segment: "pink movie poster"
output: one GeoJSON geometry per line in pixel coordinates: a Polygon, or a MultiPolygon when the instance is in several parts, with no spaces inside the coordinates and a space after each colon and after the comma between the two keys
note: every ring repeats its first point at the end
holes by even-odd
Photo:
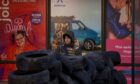
{"type": "MultiPolygon", "coordinates": [[[[16,60],[16,56],[21,53],[24,52],[35,50],[47,49],[46,48],[46,1],[48,0],[0,0],[0,60],[7,61],[14,61],[16,60]]],[[[0,80],[4,80],[3,81],[7,80],[8,74],[12,71],[16,69],[16,68],[15,64],[0,64],[0,80]]]]}
{"type": "Polygon", "coordinates": [[[120,53],[121,59],[121,65],[119,66],[114,67],[118,70],[122,71],[127,80],[127,84],[131,84],[132,80],[131,81],[132,77],[132,72],[131,74],[132,66],[131,67],[132,60],[131,62],[132,54],[132,29],[133,31],[132,22],[132,0],[106,0],[106,24],[105,22],[106,28],[105,32],[106,34],[106,50],[109,51],[118,51],[120,53]],[[128,65],[129,66],[124,66],[124,65],[128,65]]]}
{"type": "Polygon", "coordinates": [[[135,0],[135,32],[134,45],[134,60],[135,68],[134,66],[135,70],[135,74],[136,72],[135,77],[135,81],[134,79],[135,83],[135,84],[139,84],[140,80],[140,0],[135,0]],[[137,65],[139,66],[136,66],[137,65]]]}
{"type": "Polygon", "coordinates": [[[121,63],[131,63],[131,48],[132,50],[131,46],[132,38],[131,40],[132,28],[132,16],[131,12],[132,4],[131,0],[106,0],[106,50],[109,51],[116,51],[120,52],[121,56],[121,63]]]}
{"type": "Polygon", "coordinates": [[[135,40],[134,38],[135,45],[134,43],[135,51],[134,49],[135,53],[134,51],[135,57],[135,64],[140,64],[140,60],[139,62],[140,58],[140,1],[139,0],[135,0],[135,40]]]}

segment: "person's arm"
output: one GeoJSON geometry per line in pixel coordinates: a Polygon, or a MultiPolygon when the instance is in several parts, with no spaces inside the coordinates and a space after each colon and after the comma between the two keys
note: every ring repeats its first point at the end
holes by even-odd
{"type": "Polygon", "coordinates": [[[81,48],[82,47],[79,47],[75,49],[75,55],[82,55],[82,52],[80,51],[82,51],[81,48]]]}
{"type": "Polygon", "coordinates": [[[75,55],[82,55],[82,54],[81,50],[82,52],[80,44],[78,40],[75,40],[74,46],[75,44],[74,48],[75,52],[75,55]]]}

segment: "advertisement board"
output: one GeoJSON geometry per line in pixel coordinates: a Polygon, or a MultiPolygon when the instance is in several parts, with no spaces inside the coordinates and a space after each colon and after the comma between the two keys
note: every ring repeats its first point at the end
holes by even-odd
{"type": "Polygon", "coordinates": [[[100,0],[51,0],[51,17],[50,42],[50,48],[53,50],[57,49],[57,47],[65,44],[65,40],[63,37],[64,34],[66,34],[66,32],[72,31],[74,34],[74,43],[75,45],[80,47],[82,51],[88,50],[89,51],[100,49],[101,49],[101,27],[102,21],[101,22],[102,9],[102,1],[100,0]]]}
{"type": "MultiPolygon", "coordinates": [[[[47,14],[46,13],[47,5],[46,7],[47,0],[0,0],[0,60],[10,61],[14,61],[16,60],[16,56],[21,53],[24,52],[35,50],[39,50],[46,49],[46,27],[47,23],[46,18],[47,14]]],[[[16,69],[16,68],[15,64],[0,64],[0,80],[7,80],[7,77],[9,73],[10,72],[16,69]]]]}
{"type": "Polygon", "coordinates": [[[134,13],[135,11],[134,15],[135,13],[134,24],[134,28],[135,26],[134,33],[134,45],[133,43],[134,47],[134,67],[133,68],[135,73],[134,74],[134,81],[132,81],[136,84],[139,84],[140,80],[140,1],[139,0],[135,0],[135,4],[134,2],[135,6],[135,8],[134,13]]]}
{"type": "Polygon", "coordinates": [[[132,41],[132,37],[131,39],[132,35],[132,1],[130,0],[106,0],[105,5],[106,9],[105,7],[106,12],[105,13],[106,17],[105,22],[105,32],[106,38],[105,36],[106,42],[106,50],[109,51],[118,51],[120,53],[121,57],[121,63],[122,63],[130,64],[131,62],[131,53],[132,45],[131,47],[132,41]]]}

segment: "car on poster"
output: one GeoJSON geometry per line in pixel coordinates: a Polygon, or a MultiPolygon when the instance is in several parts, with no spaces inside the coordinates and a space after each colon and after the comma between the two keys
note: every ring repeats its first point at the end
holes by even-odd
{"type": "Polygon", "coordinates": [[[100,36],[97,32],[86,26],[83,22],[79,20],[75,20],[74,17],[75,16],[55,16],[57,17],[52,17],[51,20],[51,29],[53,33],[51,33],[51,43],[53,42],[56,37],[58,42],[56,43],[60,43],[58,45],[64,44],[63,43],[63,38],[62,40],[63,35],[66,31],[70,31],[69,30],[74,32],[75,38],[75,39],[79,41],[80,45],[86,50],[92,50],[99,45],[100,45],[100,36]]]}

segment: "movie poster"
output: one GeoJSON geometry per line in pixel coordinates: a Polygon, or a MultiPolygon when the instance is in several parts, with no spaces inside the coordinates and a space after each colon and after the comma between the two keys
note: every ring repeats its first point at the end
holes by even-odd
{"type": "Polygon", "coordinates": [[[135,45],[134,43],[135,51],[134,49],[135,53],[135,62],[136,64],[140,64],[140,60],[139,62],[140,58],[140,18],[139,20],[140,16],[140,1],[139,0],[135,0],[135,40],[134,38],[135,45]]]}
{"type": "Polygon", "coordinates": [[[134,18],[135,22],[134,20],[135,24],[135,28],[134,31],[135,29],[134,35],[135,33],[134,38],[135,36],[134,41],[134,62],[135,66],[134,64],[135,74],[135,81],[134,79],[135,83],[135,84],[139,84],[140,80],[140,0],[135,0],[135,14],[134,12],[135,16],[135,20],[134,18]]]}
{"type": "Polygon", "coordinates": [[[131,51],[132,47],[131,49],[132,37],[131,39],[132,33],[132,9],[131,11],[132,7],[132,3],[131,0],[106,0],[105,5],[106,3],[106,21],[105,19],[106,29],[105,33],[106,35],[106,50],[109,51],[118,51],[121,55],[121,63],[126,63],[130,64],[131,62],[131,51]]]}
{"type": "MultiPolygon", "coordinates": [[[[33,50],[37,50],[46,49],[46,24],[46,1],[48,0],[0,0],[0,60],[11,60],[15,61],[17,55],[23,52],[31,51],[33,50]]],[[[7,80],[7,77],[10,72],[16,69],[16,68],[15,64],[0,64],[0,80],[7,80]]]]}
{"type": "MultiPolygon", "coordinates": [[[[51,0],[51,20],[50,45],[51,49],[54,50],[58,48],[59,46],[64,45],[65,45],[66,42],[65,41],[64,35],[70,31],[73,32],[74,36],[74,42],[74,46],[79,47],[80,47],[82,51],[88,50],[88,51],[100,49],[101,47],[101,14],[102,10],[101,5],[101,0],[51,0]]],[[[72,38],[73,38],[73,37],[69,36],[72,38]]]]}

